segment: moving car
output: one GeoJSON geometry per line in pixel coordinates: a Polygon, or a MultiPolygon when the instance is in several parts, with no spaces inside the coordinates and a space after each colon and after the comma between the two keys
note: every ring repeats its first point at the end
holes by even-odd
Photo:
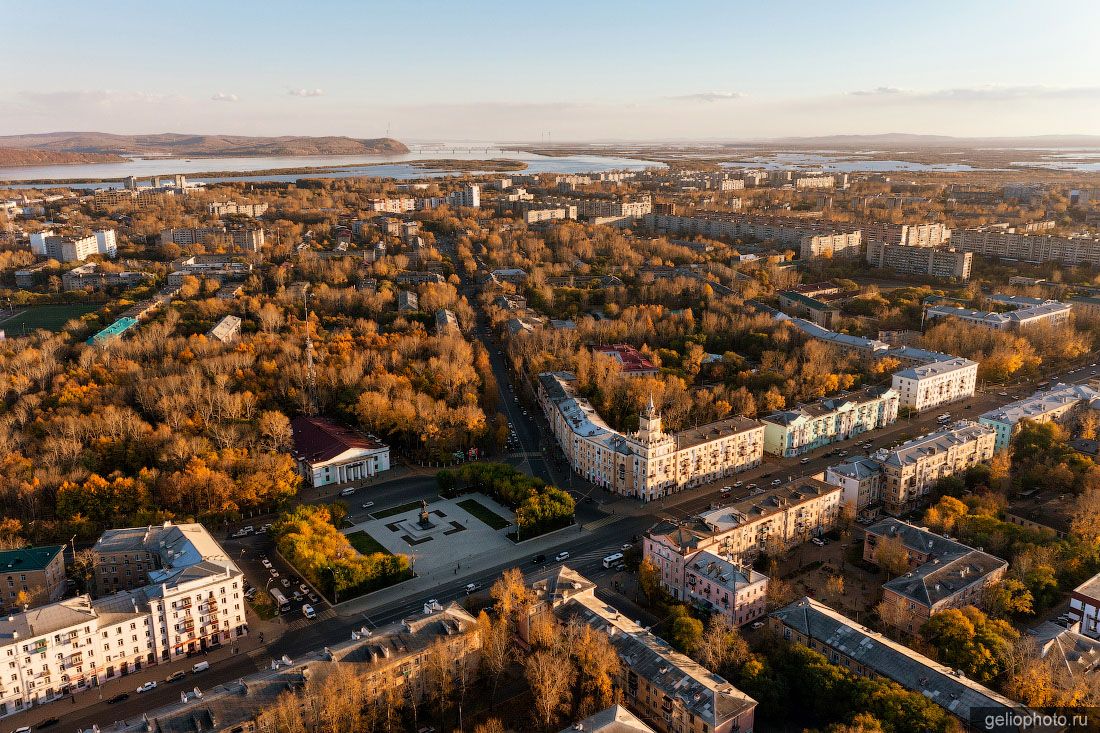
{"type": "Polygon", "coordinates": [[[185,678],[185,672],[181,670],[173,673],[168,676],[165,680],[166,683],[171,683],[185,678]]]}
{"type": "Polygon", "coordinates": [[[725,496],[729,494],[732,490],[732,486],[724,486],[719,490],[720,495],[725,496]]]}
{"type": "Polygon", "coordinates": [[[557,563],[565,560],[570,557],[570,553],[567,551],[562,551],[557,554],[554,559],[557,563]]]}
{"type": "Polygon", "coordinates": [[[770,483],[774,486],[778,486],[782,484],[782,480],[780,479],[775,479],[770,483]]]}
{"type": "Polygon", "coordinates": [[[206,661],[195,663],[192,668],[192,673],[199,673],[206,670],[210,668],[210,663],[206,661]]]}
{"type": "Polygon", "coordinates": [[[464,589],[466,595],[469,595],[481,589],[481,584],[477,583],[468,583],[464,589]]]}
{"type": "Polygon", "coordinates": [[[316,613],[313,607],[309,604],[304,604],[302,607],[302,611],[305,618],[310,619],[316,618],[316,613]]]}
{"type": "Polygon", "coordinates": [[[809,458],[803,457],[805,458],[800,459],[800,464],[804,465],[809,463],[810,462],[810,458],[809,458]]]}
{"type": "Polygon", "coordinates": [[[115,704],[120,703],[128,699],[130,694],[126,693],[121,693],[105,700],[109,704],[115,704]]]}
{"type": "Polygon", "coordinates": [[[157,686],[157,681],[149,681],[139,686],[136,690],[137,693],[141,693],[155,689],[157,686]]]}
{"type": "Polygon", "coordinates": [[[817,537],[815,537],[810,540],[815,545],[821,547],[825,546],[827,543],[826,541],[817,537]]]}
{"type": "Polygon", "coordinates": [[[543,554],[538,554],[532,559],[533,564],[540,564],[546,562],[546,556],[543,554]]]}
{"type": "Polygon", "coordinates": [[[371,508],[375,505],[375,501],[369,501],[361,505],[363,509],[367,509],[371,508]]]}
{"type": "Polygon", "coordinates": [[[340,496],[350,496],[355,494],[356,488],[348,488],[340,491],[340,496]]]}

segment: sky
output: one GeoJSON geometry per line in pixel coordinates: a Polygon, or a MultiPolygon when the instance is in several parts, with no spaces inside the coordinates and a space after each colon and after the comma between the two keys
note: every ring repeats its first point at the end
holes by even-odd
{"type": "Polygon", "coordinates": [[[392,136],[404,140],[465,140],[509,142],[728,140],[836,134],[910,133],[973,136],[1100,134],[1100,3],[1096,0],[811,1],[511,0],[504,2],[234,0],[173,2],[0,0],[0,135],[70,130],[130,133],[182,132],[207,134],[392,136]]]}

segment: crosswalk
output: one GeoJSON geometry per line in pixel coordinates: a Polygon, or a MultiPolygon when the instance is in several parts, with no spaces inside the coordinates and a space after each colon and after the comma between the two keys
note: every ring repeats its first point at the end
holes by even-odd
{"type": "Polygon", "coordinates": [[[292,620],[288,620],[286,626],[286,633],[296,631],[328,619],[335,618],[337,614],[332,608],[328,608],[323,611],[317,613],[315,619],[309,619],[304,616],[298,610],[289,612],[297,617],[292,620]]]}
{"type": "Polygon", "coordinates": [[[625,518],[625,515],[612,514],[582,525],[583,529],[586,531],[590,531],[610,525],[625,518]]]}

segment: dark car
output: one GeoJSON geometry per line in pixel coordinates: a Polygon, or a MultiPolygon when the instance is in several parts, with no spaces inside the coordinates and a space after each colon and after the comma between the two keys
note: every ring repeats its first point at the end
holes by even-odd
{"type": "Polygon", "coordinates": [[[34,728],[35,730],[39,730],[51,727],[59,723],[59,719],[55,717],[51,717],[44,720],[35,725],[34,728]]]}
{"type": "Polygon", "coordinates": [[[545,554],[539,554],[534,557],[532,562],[535,564],[540,564],[545,562],[546,558],[545,554]]]}
{"type": "Polygon", "coordinates": [[[129,693],[121,693],[110,698],[105,701],[109,704],[115,704],[123,702],[129,698],[129,693]]]}

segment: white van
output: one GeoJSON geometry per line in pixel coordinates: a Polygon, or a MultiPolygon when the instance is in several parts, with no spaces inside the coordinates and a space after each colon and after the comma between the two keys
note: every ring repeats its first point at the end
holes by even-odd
{"type": "Polygon", "coordinates": [[[304,604],[302,607],[302,611],[305,618],[310,619],[314,619],[316,616],[315,610],[313,608],[310,604],[304,604]]]}
{"type": "Polygon", "coordinates": [[[622,552],[617,552],[605,557],[602,562],[604,568],[610,568],[622,561],[624,556],[622,552]]]}
{"type": "Polygon", "coordinates": [[[195,663],[192,668],[192,673],[198,673],[206,670],[210,668],[210,663],[206,661],[195,663]]]}

